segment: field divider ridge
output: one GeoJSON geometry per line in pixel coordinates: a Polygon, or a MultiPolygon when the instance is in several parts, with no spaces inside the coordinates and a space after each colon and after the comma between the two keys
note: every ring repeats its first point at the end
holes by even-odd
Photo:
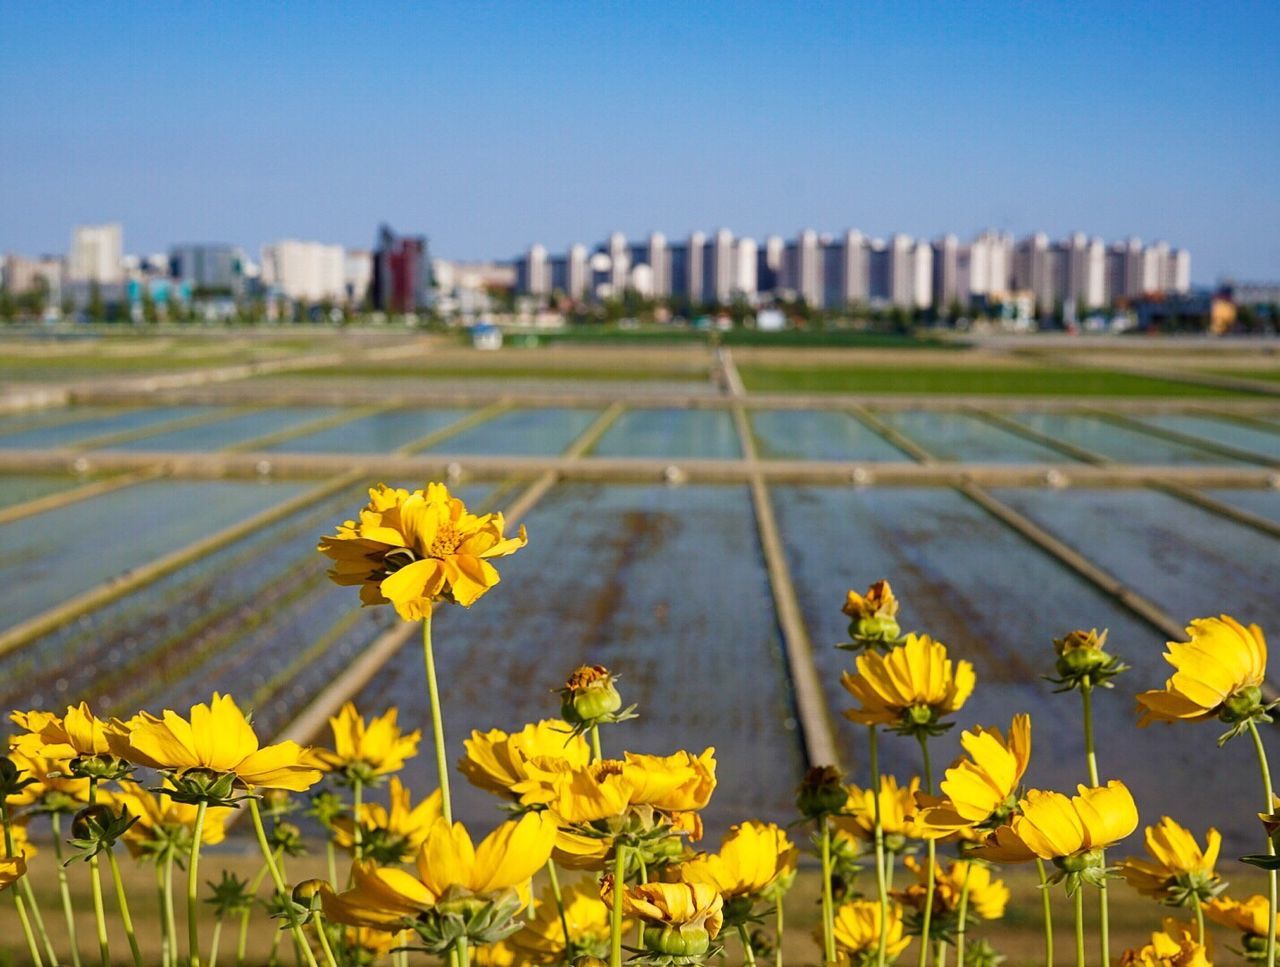
{"type": "Polygon", "coordinates": [[[343,408],[342,412],[319,418],[294,426],[285,428],[221,448],[219,452],[230,453],[251,452],[321,431],[342,426],[360,419],[393,409],[392,405],[343,408]]]}
{"type": "Polygon", "coordinates": [[[1090,407],[1088,412],[1113,424],[1190,447],[1239,461],[1272,468],[1280,467],[1280,461],[1254,452],[1218,443],[1214,441],[1136,420],[1121,414],[1090,407]]]}
{"type": "Polygon", "coordinates": [[[104,581],[43,612],[0,632],[0,655],[8,654],[75,619],[177,570],[202,555],[212,552],[280,519],[314,504],[346,487],[350,487],[365,476],[364,470],[357,468],[326,481],[320,485],[169,553],[104,581]]]}
{"type": "Polygon", "coordinates": [[[488,421],[511,409],[511,403],[504,401],[497,401],[468,414],[445,426],[433,431],[394,450],[393,454],[405,456],[414,455],[432,446],[488,421]]]}
{"type": "Polygon", "coordinates": [[[996,427],[1048,448],[1053,449],[1075,460],[1099,466],[1109,465],[1115,462],[1110,458],[1081,446],[1059,439],[1027,426],[1004,414],[993,412],[977,406],[966,406],[963,412],[996,427]]]}
{"type": "Polygon", "coordinates": [[[1274,435],[1280,435],[1280,424],[1264,418],[1259,417],[1251,413],[1238,413],[1216,407],[1205,406],[1194,410],[1191,415],[1207,417],[1240,424],[1267,432],[1274,435]]]}
{"type": "Polygon", "coordinates": [[[195,414],[147,426],[101,434],[80,439],[73,442],[70,447],[82,451],[92,451],[139,440],[164,433],[213,424],[252,412],[257,408],[252,406],[231,406],[223,407],[213,406],[208,412],[195,414]]]}
{"type": "Polygon", "coordinates": [[[166,477],[167,471],[164,467],[154,466],[127,471],[65,490],[39,497],[0,509],[0,525],[45,512],[58,509],[129,486],[166,477]]]}
{"type": "Polygon", "coordinates": [[[856,404],[843,408],[864,425],[880,436],[897,449],[908,455],[913,460],[922,465],[933,465],[940,462],[931,452],[911,438],[887,423],[865,406],[856,404]]]}
{"type": "Polygon", "coordinates": [[[1185,502],[1273,537],[1280,538],[1280,522],[1229,504],[1193,488],[1166,481],[1152,483],[1152,487],[1185,502]]]}

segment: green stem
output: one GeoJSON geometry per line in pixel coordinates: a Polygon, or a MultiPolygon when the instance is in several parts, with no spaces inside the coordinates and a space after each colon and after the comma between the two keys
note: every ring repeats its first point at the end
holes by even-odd
{"type": "Polygon", "coordinates": [[[354,778],[352,782],[353,798],[353,824],[352,828],[353,846],[353,855],[356,860],[363,860],[363,836],[361,822],[361,816],[363,801],[363,784],[359,778],[354,778]]]}
{"type": "Polygon", "coordinates": [[[869,759],[873,797],[874,836],[877,892],[880,909],[879,933],[876,951],[876,967],[884,967],[886,958],[888,908],[888,896],[885,869],[886,862],[880,796],[881,783],[878,748],[878,735],[876,727],[873,723],[868,727],[869,749],[869,759]]]}
{"type": "Polygon", "coordinates": [[[896,870],[896,852],[891,850],[887,852],[886,863],[886,891],[891,892],[893,888],[894,877],[896,870]]]}
{"type": "Polygon", "coordinates": [[[325,958],[327,967],[337,967],[337,962],[334,955],[321,914],[317,912],[313,914],[313,925],[325,958]]]}
{"type": "Polygon", "coordinates": [[[432,614],[429,609],[422,620],[424,661],[429,693],[439,786],[442,797],[442,814],[446,822],[451,825],[453,821],[449,780],[449,772],[440,699],[433,650],[431,628],[432,614]]]}
{"type": "Polygon", "coordinates": [[[610,967],[622,967],[622,921],[623,893],[625,889],[625,859],[626,847],[620,843],[615,843],[614,852],[613,891],[610,920],[610,967]]]}
{"type": "MultiPolygon", "coordinates": [[[[38,967],[43,967],[43,962],[38,944],[27,913],[22,891],[14,890],[12,894],[16,910],[27,944],[32,963],[38,967]]],[[[7,806],[0,798],[0,819],[3,825],[5,852],[6,858],[15,858],[15,851],[11,820],[7,806]]]]}
{"type": "Polygon", "coordinates": [[[934,960],[937,967],[945,967],[948,949],[943,940],[939,939],[934,942],[934,960]]]}
{"type": "Polygon", "coordinates": [[[21,886],[27,906],[30,911],[36,932],[43,946],[50,963],[56,965],[58,960],[53,944],[46,926],[29,877],[25,876],[21,879],[21,886]]]}
{"type": "MultiPolygon", "coordinates": [[[[926,967],[929,957],[929,945],[933,905],[936,882],[936,841],[932,838],[927,841],[927,867],[926,892],[922,918],[920,950],[918,957],[918,967],[926,967]]],[[[933,783],[931,761],[928,748],[928,735],[921,730],[916,735],[921,748],[924,779],[924,790],[927,795],[933,795],[933,783]]]]}
{"type": "MultiPolygon", "coordinates": [[[[1092,687],[1086,680],[1081,686],[1086,754],[1090,785],[1097,788],[1100,784],[1094,737],[1092,706],[1092,687]]],[[[1105,877],[1099,881],[1099,928],[1101,947],[1102,963],[1110,964],[1109,937],[1109,894],[1105,877]]],[[[1101,852],[1101,863],[1104,871],[1106,867],[1105,852],[1101,852]]]]}
{"type": "Polygon", "coordinates": [[[336,852],[333,840],[330,838],[326,840],[326,853],[329,881],[336,891],[338,884],[336,868],[336,852]]]}
{"type": "Polygon", "coordinates": [[[458,938],[455,945],[458,952],[458,957],[459,967],[470,967],[471,961],[468,941],[465,935],[458,938]]]}
{"type": "Polygon", "coordinates": [[[164,865],[163,884],[165,903],[165,929],[169,935],[171,963],[176,966],[179,960],[174,893],[173,874],[176,860],[174,847],[170,846],[166,851],[164,865]]]}
{"type": "Polygon", "coordinates": [[[216,920],[211,940],[211,944],[208,967],[216,967],[218,957],[220,948],[221,936],[223,928],[223,921],[220,917],[216,920]]]}
{"type": "Polygon", "coordinates": [[[1042,917],[1045,942],[1045,967],[1053,967],[1054,961],[1054,940],[1052,922],[1052,907],[1046,870],[1044,861],[1037,857],[1035,861],[1038,870],[1040,882],[1039,888],[1042,896],[1043,913],[1042,917]]]}
{"type": "Polygon", "coordinates": [[[593,724],[589,729],[591,749],[591,761],[601,761],[603,758],[600,738],[598,724],[593,724]]]}
{"type": "Polygon", "coordinates": [[[1205,942],[1205,932],[1202,905],[1197,897],[1194,903],[1194,908],[1196,916],[1197,930],[1197,942],[1203,946],[1205,942]]]}
{"type": "MultiPolygon", "coordinates": [[[[636,857],[638,868],[638,883],[643,884],[648,882],[646,865],[640,852],[637,850],[636,857]]],[[[636,939],[637,947],[643,947],[643,922],[637,918],[637,928],[636,939]]]]}
{"type": "Polygon", "coordinates": [[[553,859],[548,858],[546,867],[554,901],[556,905],[564,939],[564,959],[568,963],[570,951],[571,938],[566,915],[562,892],[559,882],[557,870],[553,859]]]}
{"type": "Polygon", "coordinates": [[[241,913],[237,950],[237,967],[244,967],[246,956],[249,923],[252,910],[252,902],[268,872],[267,866],[264,862],[248,886],[248,894],[251,899],[251,905],[241,913]]]}
{"type": "Polygon", "coordinates": [[[130,911],[126,892],[120,870],[119,864],[113,849],[109,848],[106,852],[116,893],[117,901],[122,922],[130,947],[135,967],[142,967],[143,962],[130,911]]]}
{"type": "Polygon", "coordinates": [[[975,860],[969,859],[966,864],[958,905],[958,918],[956,934],[957,967],[963,967],[964,961],[966,938],[966,925],[970,874],[975,860]]]}
{"type": "Polygon", "coordinates": [[[191,967],[200,967],[198,875],[199,856],[202,843],[203,827],[208,805],[205,800],[198,803],[192,838],[192,844],[188,864],[187,892],[188,936],[188,957],[191,967]]]}
{"type": "Polygon", "coordinates": [[[775,967],[783,967],[784,910],[781,890],[775,900],[775,967]]]}
{"type": "Polygon", "coordinates": [[[171,936],[169,932],[165,918],[166,906],[165,902],[163,861],[158,861],[155,868],[157,896],[157,920],[160,926],[161,934],[161,967],[170,967],[171,936]]]}
{"type": "Polygon", "coordinates": [[[824,813],[820,818],[822,881],[821,907],[823,923],[823,938],[826,963],[834,963],[836,959],[836,949],[834,933],[834,906],[831,879],[831,844],[830,825],[828,816],[824,813]]]}
{"type": "Polygon", "coordinates": [[[744,964],[748,967],[755,967],[756,961],[748,933],[745,924],[739,924],[737,931],[743,949],[744,959],[744,964]]]}
{"type": "MultiPolygon", "coordinates": [[[[282,898],[289,899],[290,895],[270,848],[256,796],[248,799],[251,818],[261,851],[277,892],[282,898]]],[[[292,905],[288,902],[286,909],[290,926],[295,942],[300,946],[310,967],[318,967],[316,960],[304,938],[292,905]]]]}
{"type": "Polygon", "coordinates": [[[1078,886],[1074,899],[1076,957],[1077,967],[1086,967],[1085,954],[1083,907],[1083,890],[1078,886]]]}
{"type": "Polygon", "coordinates": [[[63,841],[61,827],[61,813],[54,811],[51,816],[52,829],[57,871],[56,869],[60,897],[66,923],[67,937],[71,952],[72,967],[81,967],[74,913],[64,861],[63,841]]]}
{"type": "MultiPolygon", "coordinates": [[[[1269,907],[1266,958],[1267,967],[1276,967],[1276,931],[1278,874],[1274,868],[1268,871],[1269,907]]],[[[1254,742],[1264,789],[1266,804],[1263,811],[1269,813],[1275,809],[1272,781],[1265,748],[1255,721],[1250,718],[1248,726],[1254,742]]],[[[1276,856],[1276,846],[1268,834],[1267,839],[1267,855],[1276,856]]]]}
{"type": "MultiPolygon", "coordinates": [[[[98,856],[94,855],[89,861],[92,898],[100,957],[102,967],[110,967],[110,954],[98,856]]],[[[88,793],[89,804],[93,806],[96,802],[97,778],[90,778],[88,793]]]]}

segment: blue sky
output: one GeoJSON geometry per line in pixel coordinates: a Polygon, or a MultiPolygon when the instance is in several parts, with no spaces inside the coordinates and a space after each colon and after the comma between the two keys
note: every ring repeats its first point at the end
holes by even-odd
{"type": "Polygon", "coordinates": [[[0,251],[62,251],[75,222],[123,220],[128,251],[154,251],[181,240],[227,240],[251,249],[277,238],[298,236],[367,247],[379,220],[430,235],[437,255],[506,258],[538,239],[553,248],[598,240],[615,227],[631,234],[729,227],[742,235],[799,230],[969,234],[985,227],[1163,238],[1192,249],[1194,279],[1280,277],[1280,3],[1255,3],[687,3],[37,3],[0,0],[0,251]]]}

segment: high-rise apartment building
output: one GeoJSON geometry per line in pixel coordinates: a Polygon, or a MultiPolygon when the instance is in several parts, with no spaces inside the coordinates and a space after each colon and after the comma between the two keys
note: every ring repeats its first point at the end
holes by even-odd
{"type": "Polygon", "coordinates": [[[207,243],[188,243],[171,246],[168,255],[168,270],[172,278],[196,291],[221,294],[238,295],[242,293],[244,278],[243,273],[244,255],[239,249],[227,244],[207,243]]]}
{"type": "Polygon", "coordinates": [[[68,259],[68,275],[71,281],[112,285],[120,283],[124,280],[122,226],[117,223],[77,226],[73,229],[70,255],[68,259]]]}
{"type": "Polygon", "coordinates": [[[378,229],[377,243],[373,255],[373,271],[370,289],[370,300],[376,309],[386,312],[413,312],[430,307],[431,301],[431,277],[429,245],[425,236],[400,236],[388,226],[384,225],[378,229]]]}
{"type": "Polygon", "coordinates": [[[291,300],[306,302],[346,301],[345,252],[342,246],[289,239],[264,247],[262,251],[262,279],[265,284],[291,300]]]}

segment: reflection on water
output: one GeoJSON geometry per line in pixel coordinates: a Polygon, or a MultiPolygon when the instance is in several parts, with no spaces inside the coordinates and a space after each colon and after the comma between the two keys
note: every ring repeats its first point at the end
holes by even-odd
{"type": "Polygon", "coordinates": [[[0,436],[0,448],[52,448],[72,445],[103,435],[153,427],[160,428],[166,423],[209,411],[208,407],[182,406],[174,407],[142,408],[112,411],[100,410],[93,411],[84,419],[38,425],[28,429],[0,436]]]}
{"type": "Polygon", "coordinates": [[[624,412],[596,446],[594,454],[611,457],[736,458],[741,457],[741,448],[731,415],[724,410],[694,409],[637,409],[624,412]]]}
{"type": "Polygon", "coordinates": [[[851,461],[889,461],[910,462],[911,458],[902,452],[848,413],[833,411],[764,410],[751,412],[750,418],[760,456],[766,459],[793,459],[851,461]]]}
{"type": "Polygon", "coordinates": [[[1141,432],[1098,417],[1069,413],[1029,412],[1011,415],[1019,422],[1050,437],[1075,445],[1120,462],[1163,464],[1228,464],[1237,462],[1226,457],[1141,432]]]}
{"type": "Polygon", "coordinates": [[[389,453],[461,419],[470,411],[463,409],[409,410],[397,409],[370,415],[350,422],[276,444],[266,449],[273,451],[307,453],[389,453]]]}
{"type": "Polygon", "coordinates": [[[1140,418],[1150,424],[1271,458],[1280,458],[1280,427],[1274,432],[1240,423],[1226,418],[1220,419],[1182,414],[1158,414],[1140,418]]]}
{"type": "Polygon", "coordinates": [[[563,408],[517,410],[499,415],[429,448],[427,452],[485,455],[559,455],[594,422],[601,411],[597,409],[563,408]]]}
{"type": "Polygon", "coordinates": [[[885,411],[875,414],[885,422],[921,445],[931,454],[940,459],[953,461],[1007,463],[1048,462],[1069,462],[1069,458],[1058,452],[1018,436],[980,419],[963,413],[926,411],[885,411]]]}
{"type": "Polygon", "coordinates": [[[163,432],[113,446],[110,449],[142,451],[182,450],[199,452],[216,450],[332,415],[339,410],[332,407],[287,407],[249,412],[207,424],[163,432]]]}
{"type": "Polygon", "coordinates": [[[22,503],[49,494],[72,488],[84,482],[78,478],[64,475],[15,475],[0,477],[0,508],[22,503]]]}

